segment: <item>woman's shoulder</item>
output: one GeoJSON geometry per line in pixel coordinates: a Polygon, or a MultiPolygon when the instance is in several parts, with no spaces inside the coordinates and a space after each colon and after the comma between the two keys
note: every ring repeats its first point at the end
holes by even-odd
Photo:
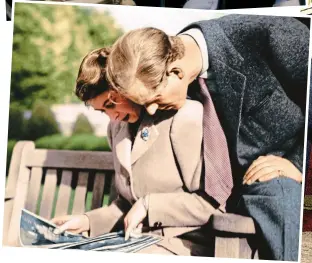
{"type": "Polygon", "coordinates": [[[203,105],[199,101],[187,99],[185,103],[177,112],[174,117],[174,118],[178,118],[180,119],[184,118],[186,120],[190,120],[188,119],[195,120],[202,120],[203,114],[203,105]]]}
{"type": "Polygon", "coordinates": [[[177,112],[173,117],[172,124],[174,130],[181,129],[194,129],[198,128],[202,129],[203,111],[203,106],[199,101],[191,100],[187,99],[184,105],[177,112]]]}

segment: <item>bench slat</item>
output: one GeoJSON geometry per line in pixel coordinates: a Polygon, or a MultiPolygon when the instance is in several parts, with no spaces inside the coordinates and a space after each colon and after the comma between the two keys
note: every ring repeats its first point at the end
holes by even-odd
{"type": "Polygon", "coordinates": [[[110,172],[111,179],[110,192],[108,204],[109,206],[117,197],[117,195],[114,181],[115,177],[115,173],[114,172],[110,172]]]}
{"type": "Polygon", "coordinates": [[[215,242],[215,254],[214,256],[218,258],[239,258],[239,248],[240,250],[239,243],[240,241],[238,237],[231,238],[223,237],[216,237],[215,242]]]}
{"type": "Polygon", "coordinates": [[[85,200],[87,191],[88,175],[90,175],[86,172],[79,172],[77,186],[75,190],[75,194],[73,207],[72,214],[83,214],[85,211],[85,200]]]}
{"type": "Polygon", "coordinates": [[[103,173],[96,173],[93,188],[93,194],[92,201],[91,210],[102,207],[103,198],[105,182],[105,174],[103,173]]]}
{"type": "Polygon", "coordinates": [[[46,175],[45,180],[40,208],[40,216],[50,220],[53,207],[53,202],[56,188],[57,180],[57,175],[56,170],[48,169],[46,175]]]}
{"type": "Polygon", "coordinates": [[[34,167],[36,168],[32,168],[31,173],[31,175],[29,183],[28,193],[25,206],[26,209],[34,213],[36,212],[36,209],[39,195],[40,191],[41,183],[43,172],[42,168],[34,167]]]}
{"type": "Polygon", "coordinates": [[[62,176],[59,190],[58,195],[55,212],[55,217],[58,216],[66,215],[68,214],[68,210],[71,192],[72,172],[70,171],[62,171],[62,176]]]}
{"type": "Polygon", "coordinates": [[[57,150],[35,149],[28,156],[26,160],[26,166],[33,167],[45,167],[59,169],[82,169],[105,170],[114,170],[112,152],[102,152],[80,151],[57,150]]]}

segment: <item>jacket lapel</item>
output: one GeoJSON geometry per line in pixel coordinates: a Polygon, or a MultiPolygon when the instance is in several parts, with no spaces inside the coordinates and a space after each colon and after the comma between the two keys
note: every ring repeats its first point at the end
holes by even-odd
{"type": "Polygon", "coordinates": [[[140,125],[136,136],[134,142],[132,149],[131,160],[131,164],[133,164],[151,147],[157,138],[159,134],[158,130],[154,124],[154,118],[148,114],[146,113],[140,125]],[[145,140],[143,139],[142,132],[145,132],[145,140]]]}
{"type": "Polygon", "coordinates": [[[117,133],[114,139],[116,147],[115,148],[115,153],[120,165],[127,171],[130,176],[131,174],[131,136],[129,131],[129,127],[127,123],[120,123],[121,127],[117,133]]]}

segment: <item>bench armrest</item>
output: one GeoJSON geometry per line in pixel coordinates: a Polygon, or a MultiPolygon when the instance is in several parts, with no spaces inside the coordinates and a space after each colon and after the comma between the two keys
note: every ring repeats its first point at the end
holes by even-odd
{"type": "Polygon", "coordinates": [[[256,233],[255,226],[253,219],[250,217],[243,216],[235,214],[227,213],[223,214],[213,215],[212,220],[212,228],[217,231],[222,232],[232,233],[243,234],[254,234],[256,233]]]}

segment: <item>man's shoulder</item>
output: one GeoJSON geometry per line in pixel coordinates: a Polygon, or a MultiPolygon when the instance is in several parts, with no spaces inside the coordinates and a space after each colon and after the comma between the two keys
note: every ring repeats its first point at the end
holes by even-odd
{"type": "Polygon", "coordinates": [[[297,23],[296,19],[291,17],[271,16],[266,15],[234,14],[230,14],[219,17],[206,20],[200,20],[192,23],[183,28],[180,33],[193,28],[204,28],[208,26],[210,27],[216,25],[221,28],[224,27],[229,26],[232,28],[238,27],[242,28],[247,27],[254,27],[255,24],[261,27],[267,27],[271,25],[282,23],[282,24],[287,23],[297,23]]]}

